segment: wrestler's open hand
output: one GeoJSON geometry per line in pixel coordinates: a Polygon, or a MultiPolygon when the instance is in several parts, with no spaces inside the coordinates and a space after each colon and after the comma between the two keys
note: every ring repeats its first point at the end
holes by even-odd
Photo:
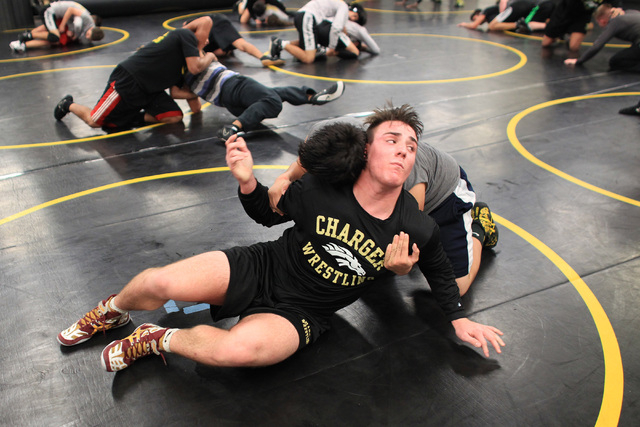
{"type": "Polygon", "coordinates": [[[420,252],[416,244],[414,242],[412,249],[412,253],[409,255],[409,244],[410,242],[409,235],[401,231],[399,235],[395,235],[393,241],[387,247],[385,252],[384,267],[398,275],[405,275],[410,272],[414,264],[418,261],[420,252]]]}
{"type": "Polygon", "coordinates": [[[497,353],[501,353],[501,347],[505,346],[505,344],[501,337],[503,333],[495,327],[489,326],[474,322],[465,317],[452,321],[456,334],[462,341],[467,342],[477,348],[482,348],[485,357],[489,357],[489,342],[493,347],[497,353]]]}

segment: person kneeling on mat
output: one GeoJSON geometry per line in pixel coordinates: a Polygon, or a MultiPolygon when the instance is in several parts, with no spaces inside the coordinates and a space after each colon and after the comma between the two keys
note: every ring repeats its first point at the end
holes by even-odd
{"type": "Polygon", "coordinates": [[[30,31],[20,34],[19,39],[10,43],[10,47],[16,52],[23,52],[28,48],[37,48],[57,46],[65,46],[74,42],[87,43],[104,39],[104,33],[100,27],[102,19],[96,15],[91,15],[88,10],[78,3],[71,1],[56,1],[43,11],[42,16],[43,24],[30,31]]]}

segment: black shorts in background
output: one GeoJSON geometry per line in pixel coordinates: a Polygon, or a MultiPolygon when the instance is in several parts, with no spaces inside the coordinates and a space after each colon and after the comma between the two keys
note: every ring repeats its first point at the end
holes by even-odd
{"type": "Polygon", "coordinates": [[[592,10],[585,7],[584,3],[580,0],[562,0],[556,6],[546,26],[544,34],[548,37],[553,38],[562,38],[565,34],[580,33],[586,34],[586,25],[591,22],[592,10]]]}

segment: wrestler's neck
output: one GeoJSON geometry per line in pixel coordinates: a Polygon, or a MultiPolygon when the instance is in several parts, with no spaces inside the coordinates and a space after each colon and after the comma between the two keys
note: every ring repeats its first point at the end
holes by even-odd
{"type": "Polygon", "coordinates": [[[354,185],[353,189],[353,193],[357,201],[362,208],[373,217],[384,220],[390,217],[394,210],[398,199],[402,191],[402,186],[388,186],[382,185],[372,180],[358,179],[354,185]]]}

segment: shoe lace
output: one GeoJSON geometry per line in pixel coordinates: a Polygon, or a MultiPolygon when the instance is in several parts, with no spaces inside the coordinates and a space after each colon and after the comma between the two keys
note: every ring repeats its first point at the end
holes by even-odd
{"type": "Polygon", "coordinates": [[[153,352],[155,354],[161,356],[165,365],[167,365],[165,357],[158,348],[158,341],[152,337],[149,329],[140,329],[133,334],[130,338],[131,346],[125,351],[125,358],[131,360],[132,362],[141,357],[148,355],[153,352]]]}
{"type": "Polygon", "coordinates": [[[478,215],[478,219],[479,219],[482,225],[485,230],[494,231],[495,227],[495,225],[492,220],[489,216],[489,212],[488,209],[484,208],[485,209],[481,209],[478,215]]]}
{"type": "Polygon", "coordinates": [[[106,328],[104,328],[106,320],[106,313],[101,311],[99,306],[85,314],[85,316],[78,322],[81,327],[87,325],[91,326],[95,332],[102,330],[106,334],[106,328]]]}

